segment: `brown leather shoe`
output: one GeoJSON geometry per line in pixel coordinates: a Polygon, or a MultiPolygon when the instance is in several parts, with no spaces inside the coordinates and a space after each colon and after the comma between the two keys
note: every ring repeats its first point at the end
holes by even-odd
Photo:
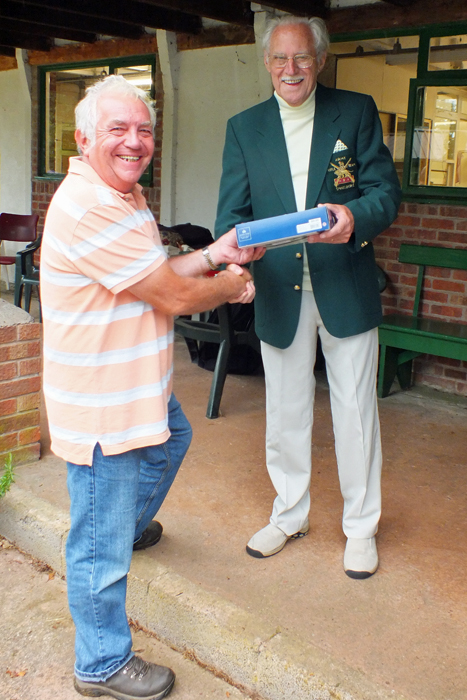
{"type": "Polygon", "coordinates": [[[160,700],[168,695],[172,690],[175,680],[175,674],[170,668],[147,662],[134,655],[127,664],[105,681],[92,682],[82,681],[75,677],[74,686],[79,694],[90,697],[96,697],[107,695],[122,700],[160,700]]]}
{"type": "Polygon", "coordinates": [[[133,551],[136,551],[148,548],[158,543],[162,536],[163,528],[161,524],[156,521],[152,521],[142,534],[139,540],[136,541],[133,545],[133,551]]]}

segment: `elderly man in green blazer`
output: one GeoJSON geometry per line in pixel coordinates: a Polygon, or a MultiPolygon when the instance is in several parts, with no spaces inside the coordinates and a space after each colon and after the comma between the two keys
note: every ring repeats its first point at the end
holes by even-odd
{"type": "Polygon", "coordinates": [[[378,559],[375,539],[381,512],[381,444],[376,392],[376,379],[378,344],[377,327],[381,320],[381,307],[372,240],[394,222],[400,201],[400,187],[391,156],[384,144],[378,112],[371,96],[317,86],[317,77],[325,62],[329,40],[323,20],[285,16],[271,20],[264,36],[264,61],[273,81],[274,95],[268,100],[228,120],[215,236],[223,235],[236,224],[302,210],[324,203],[337,219],[331,231],[310,236],[307,243],[270,250],[252,266],[257,292],[255,306],[256,331],[261,341],[266,383],[266,459],[268,471],[277,493],[269,523],[249,540],[246,551],[253,557],[267,557],[280,552],[288,540],[301,537],[309,531],[311,447],[315,382],[313,372],[318,334],[323,348],[329,382],[339,480],[344,501],[343,529],[347,539],[343,567],[351,578],[365,578],[377,571],[378,559]]]}

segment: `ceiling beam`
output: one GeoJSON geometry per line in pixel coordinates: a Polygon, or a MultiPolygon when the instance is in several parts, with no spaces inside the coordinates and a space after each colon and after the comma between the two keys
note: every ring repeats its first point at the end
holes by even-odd
{"type": "MultiPolygon", "coordinates": [[[[195,33],[200,31],[202,25],[200,17],[183,12],[167,10],[142,2],[127,0],[66,0],[66,11],[75,14],[107,20],[109,16],[113,20],[127,24],[190,33],[195,33]]],[[[49,9],[58,10],[64,9],[63,0],[22,0],[21,4],[24,5],[45,7],[49,9]]]]}
{"type": "Polygon", "coordinates": [[[243,0],[188,0],[151,0],[141,0],[147,5],[156,6],[170,10],[178,10],[202,17],[240,25],[253,25],[253,14],[250,3],[243,0]]]}
{"type": "Polygon", "coordinates": [[[323,18],[327,17],[328,12],[326,0],[266,0],[265,6],[280,10],[296,15],[312,17],[317,16],[323,18]]]}
{"type": "Polygon", "coordinates": [[[52,45],[52,40],[45,36],[33,36],[25,34],[21,34],[16,32],[4,32],[0,27],[0,45],[10,47],[41,51],[49,51],[52,45]]]}
{"type": "Polygon", "coordinates": [[[255,44],[255,35],[253,26],[245,26],[229,24],[225,25],[221,24],[216,26],[204,28],[198,35],[180,34],[177,35],[177,46],[179,51],[225,46],[251,44],[255,44]]]}
{"type": "Polygon", "coordinates": [[[397,7],[388,3],[381,3],[330,10],[327,22],[328,31],[332,34],[344,34],[350,31],[362,31],[388,29],[396,29],[400,27],[420,26],[426,24],[428,20],[430,24],[467,20],[467,3],[463,0],[414,0],[410,6],[402,7],[397,7]]]}
{"type": "Polygon", "coordinates": [[[14,58],[16,57],[16,50],[14,47],[8,46],[0,45],[0,56],[4,56],[14,58]]]}
{"type": "Polygon", "coordinates": [[[406,6],[410,5],[414,3],[414,0],[384,0],[382,1],[397,6],[406,6]]]}
{"type": "MultiPolygon", "coordinates": [[[[6,19],[2,16],[1,21],[1,30],[4,31],[22,34],[43,36],[48,33],[45,30],[43,25],[34,24],[13,20],[6,19]]],[[[83,43],[94,43],[97,39],[97,35],[87,32],[71,29],[66,29],[58,27],[53,27],[53,36],[61,39],[83,43]]]]}
{"type": "Polygon", "coordinates": [[[133,39],[139,38],[144,32],[143,27],[134,26],[109,19],[98,18],[75,14],[66,10],[51,9],[42,6],[28,5],[10,0],[2,0],[0,7],[0,17],[45,26],[44,35],[53,37],[55,27],[85,31],[93,33],[133,39]]]}

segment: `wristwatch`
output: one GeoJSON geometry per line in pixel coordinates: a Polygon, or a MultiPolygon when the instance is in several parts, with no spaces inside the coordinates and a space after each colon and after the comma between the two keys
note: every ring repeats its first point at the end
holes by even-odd
{"type": "Polygon", "coordinates": [[[207,246],[202,249],[202,253],[205,259],[207,264],[212,271],[216,271],[219,270],[219,266],[215,265],[210,254],[209,249],[207,246]]]}

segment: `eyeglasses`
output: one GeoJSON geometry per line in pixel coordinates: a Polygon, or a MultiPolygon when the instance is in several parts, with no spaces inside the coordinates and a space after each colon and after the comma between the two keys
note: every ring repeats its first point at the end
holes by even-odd
{"type": "Polygon", "coordinates": [[[295,64],[298,68],[309,68],[314,63],[315,57],[309,54],[297,54],[290,57],[283,55],[273,55],[268,57],[270,62],[274,68],[284,68],[287,64],[289,60],[293,60],[295,64]]]}

